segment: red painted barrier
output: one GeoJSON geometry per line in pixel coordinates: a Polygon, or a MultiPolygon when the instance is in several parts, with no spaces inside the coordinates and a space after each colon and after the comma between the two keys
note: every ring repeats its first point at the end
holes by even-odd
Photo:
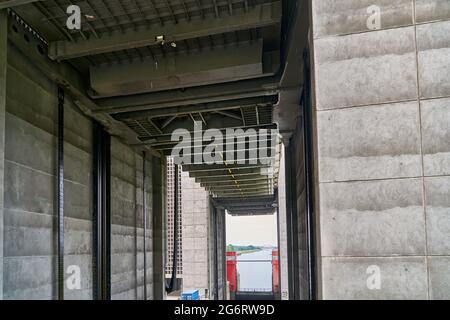
{"type": "Polygon", "coordinates": [[[235,252],[227,252],[226,258],[227,266],[227,280],[230,284],[230,292],[235,293],[237,290],[237,253],[235,252]]]}
{"type": "Polygon", "coordinates": [[[273,291],[274,293],[278,293],[280,289],[279,286],[279,259],[278,250],[273,250],[272,253],[272,283],[273,291]]]}

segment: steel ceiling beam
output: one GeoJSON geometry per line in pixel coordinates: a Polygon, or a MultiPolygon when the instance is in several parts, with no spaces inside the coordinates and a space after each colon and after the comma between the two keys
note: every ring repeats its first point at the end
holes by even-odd
{"type": "Polygon", "coordinates": [[[215,192],[225,191],[232,190],[241,190],[239,189],[246,190],[267,190],[271,189],[271,186],[267,182],[263,184],[254,184],[253,186],[238,184],[226,186],[217,186],[214,184],[209,185],[207,184],[203,184],[202,187],[203,187],[210,191],[215,192]]]}
{"type": "MultiPolygon", "coordinates": [[[[174,107],[205,103],[214,102],[253,97],[278,95],[280,77],[274,76],[247,80],[188,88],[181,90],[177,89],[151,93],[112,98],[105,98],[96,100],[97,104],[101,107],[101,112],[106,112],[111,114],[160,108],[174,107]]],[[[97,98],[94,93],[90,92],[93,98],[97,98]]]]}
{"type": "Polygon", "coordinates": [[[119,120],[138,119],[148,117],[154,118],[157,117],[167,117],[177,115],[187,115],[192,113],[205,112],[209,112],[223,110],[237,109],[243,106],[253,106],[259,104],[275,104],[278,100],[278,96],[266,96],[262,97],[255,97],[214,102],[187,106],[179,106],[161,109],[154,109],[139,111],[122,113],[114,115],[115,119],[119,120]]]}
{"type": "Polygon", "coordinates": [[[42,1],[43,0],[3,0],[1,1],[0,2],[0,9],[10,8],[13,7],[28,4],[30,3],[42,1]]]}
{"type": "Polygon", "coordinates": [[[108,97],[136,94],[181,88],[200,86],[235,81],[272,75],[279,69],[279,51],[263,53],[263,43],[261,39],[257,41],[240,43],[238,47],[230,46],[215,48],[206,48],[194,54],[180,51],[177,55],[167,55],[159,57],[155,60],[151,58],[135,59],[119,63],[91,65],[90,71],[91,87],[99,96],[108,97]]]}
{"type": "MultiPolygon", "coordinates": [[[[266,202],[270,202],[275,203],[276,199],[277,198],[273,195],[269,196],[254,197],[249,199],[244,203],[253,203],[266,202]]],[[[226,205],[224,204],[231,203],[242,203],[242,199],[239,197],[235,198],[230,198],[224,199],[218,198],[214,199],[214,202],[219,206],[226,205]]]]}
{"type": "Polygon", "coordinates": [[[215,183],[225,182],[227,181],[232,182],[236,181],[240,182],[259,181],[257,180],[266,181],[267,179],[268,178],[260,175],[250,176],[244,178],[240,177],[238,178],[234,178],[230,175],[231,176],[224,176],[220,178],[197,178],[195,179],[196,183],[210,183],[208,184],[215,183]]]}
{"type": "Polygon", "coordinates": [[[221,164],[213,164],[209,165],[205,164],[194,164],[190,165],[182,165],[183,171],[195,172],[202,171],[218,171],[226,169],[235,170],[245,169],[258,168],[267,167],[266,165],[258,164],[255,165],[251,164],[246,164],[242,165],[236,164],[229,165],[221,164]]]}
{"type": "MultiPolygon", "coordinates": [[[[230,174],[228,170],[226,169],[225,169],[221,171],[209,172],[189,172],[189,176],[193,178],[215,178],[228,175],[230,174]]],[[[237,176],[243,176],[256,175],[261,174],[261,170],[259,169],[243,169],[232,173],[237,176]]]]}
{"type": "MultiPolygon", "coordinates": [[[[234,186],[238,183],[241,186],[258,186],[269,185],[273,179],[267,179],[267,176],[264,180],[264,178],[252,180],[244,181],[239,180],[238,177],[235,181],[227,180],[218,182],[214,182],[214,186],[216,186],[220,188],[223,187],[227,187],[234,186]]],[[[201,183],[201,186],[204,187],[212,184],[207,180],[205,180],[205,182],[201,183]]]]}
{"type": "MultiPolygon", "coordinates": [[[[219,19],[212,17],[204,19],[195,19],[183,21],[176,23],[162,25],[143,28],[137,31],[133,28],[115,31],[108,35],[104,35],[98,39],[90,39],[76,42],[66,41],[59,41],[50,43],[49,57],[55,60],[65,60],[85,56],[154,45],[160,43],[157,39],[158,36],[163,36],[165,42],[174,42],[217,34],[242,30],[258,28],[280,23],[282,16],[282,8],[281,1],[255,5],[246,12],[242,11],[233,15],[224,16],[219,19]]],[[[32,2],[27,0],[7,1],[10,2],[32,2]]]]}

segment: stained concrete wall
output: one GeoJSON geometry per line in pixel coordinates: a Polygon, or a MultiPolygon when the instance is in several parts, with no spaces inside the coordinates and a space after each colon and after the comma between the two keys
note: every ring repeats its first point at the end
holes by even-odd
{"type": "MultiPolygon", "coordinates": [[[[57,87],[35,68],[14,47],[9,47],[9,60],[7,76],[5,152],[4,156],[5,176],[4,205],[4,242],[3,285],[4,299],[51,299],[56,297],[56,245],[55,192],[57,112],[57,87]]],[[[92,122],[78,112],[68,96],[65,111],[66,115],[65,128],[65,223],[65,268],[74,265],[81,269],[81,290],[65,290],[66,299],[88,299],[92,298],[92,153],[92,122]]]]}
{"type": "Polygon", "coordinates": [[[278,242],[279,250],[279,261],[280,283],[280,291],[282,300],[289,300],[288,257],[288,243],[287,220],[286,195],[286,186],[285,157],[285,153],[284,148],[282,148],[280,160],[279,177],[278,186],[279,184],[278,193],[278,226],[279,244],[278,242]]]}
{"type": "MultiPolygon", "coordinates": [[[[8,52],[5,128],[4,160],[0,163],[5,166],[3,218],[4,230],[0,233],[4,241],[2,262],[3,299],[56,299],[56,213],[55,209],[57,132],[57,86],[47,78],[11,45],[8,52]]],[[[92,277],[93,173],[93,122],[78,111],[70,97],[66,95],[65,112],[65,170],[64,174],[65,200],[65,255],[64,260],[66,272],[70,266],[79,266],[81,273],[81,290],[70,290],[65,286],[65,299],[93,299],[92,277]]],[[[111,265],[112,273],[112,299],[143,299],[143,231],[142,156],[113,137],[111,146],[112,224],[111,265]]],[[[153,204],[153,158],[149,155],[147,163],[147,202],[148,206],[147,269],[147,299],[153,298],[152,214],[153,204]]],[[[157,189],[162,198],[163,190],[157,189]]]]}
{"type": "Polygon", "coordinates": [[[0,300],[3,299],[3,234],[4,216],[3,212],[4,200],[3,194],[4,190],[4,157],[5,125],[6,97],[6,86],[7,64],[7,14],[5,10],[0,11],[0,300]]]}
{"type": "Polygon", "coordinates": [[[183,247],[183,290],[199,289],[201,295],[205,295],[206,289],[210,293],[209,268],[209,245],[210,219],[209,194],[192,178],[190,178],[188,173],[184,172],[181,175],[182,197],[183,201],[182,205],[183,221],[182,235],[183,247]]]}
{"type": "Polygon", "coordinates": [[[146,174],[147,222],[146,252],[144,253],[143,188],[143,157],[114,137],[111,142],[111,192],[112,196],[111,239],[111,293],[112,299],[127,300],[144,300],[144,254],[147,256],[147,299],[151,299],[153,295],[152,258],[152,187],[152,158],[147,156],[146,165],[146,174]]]}
{"type": "Polygon", "coordinates": [[[322,275],[322,298],[327,299],[433,299],[450,298],[450,248],[449,244],[450,212],[449,192],[450,188],[450,69],[450,3],[445,0],[340,0],[313,0],[313,34],[318,152],[322,275]],[[370,14],[367,9],[376,4],[381,11],[381,30],[369,30],[367,24],[370,14]],[[371,273],[370,265],[380,271],[381,287],[368,285],[367,281],[373,280],[377,273],[371,273]]]}
{"type": "Polygon", "coordinates": [[[217,275],[214,272],[215,269],[211,269],[214,275],[214,281],[217,281],[218,287],[217,288],[217,292],[214,292],[216,300],[226,300],[226,259],[226,214],[224,209],[216,209],[216,217],[212,222],[216,225],[211,224],[210,228],[215,230],[215,237],[210,239],[210,246],[217,249],[213,253],[217,258],[217,263],[215,267],[217,268],[217,275]],[[212,242],[217,240],[217,244],[215,246],[212,242]],[[217,276],[217,280],[215,278],[217,276]]]}

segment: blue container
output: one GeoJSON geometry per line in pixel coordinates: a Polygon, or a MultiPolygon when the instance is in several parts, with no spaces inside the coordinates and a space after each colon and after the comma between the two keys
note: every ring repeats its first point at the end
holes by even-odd
{"type": "Polygon", "coordinates": [[[191,291],[187,291],[182,293],[181,296],[181,300],[200,300],[199,294],[199,290],[193,290],[191,291]]]}

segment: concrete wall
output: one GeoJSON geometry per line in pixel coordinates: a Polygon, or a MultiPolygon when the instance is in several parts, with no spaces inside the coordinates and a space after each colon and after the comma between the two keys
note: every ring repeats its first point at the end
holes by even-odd
{"type": "Polygon", "coordinates": [[[7,14],[5,10],[0,11],[0,300],[3,299],[3,230],[4,218],[3,209],[4,201],[3,197],[4,187],[4,152],[5,130],[5,121],[6,99],[6,86],[7,64],[7,14]]]}
{"type": "Polygon", "coordinates": [[[282,300],[289,300],[288,257],[288,244],[287,221],[286,194],[286,188],[285,155],[284,148],[283,146],[281,153],[278,186],[279,184],[278,193],[278,222],[279,246],[280,290],[282,300]]]}
{"type": "MultiPolygon", "coordinates": [[[[216,212],[217,215],[213,222],[217,225],[211,225],[211,229],[215,228],[216,232],[217,242],[217,248],[215,252],[213,252],[217,257],[217,280],[218,288],[215,298],[218,300],[226,300],[226,240],[226,214],[224,209],[217,209],[216,212]]],[[[215,247],[212,241],[215,241],[215,237],[211,239],[210,246],[215,247]]],[[[210,271],[213,273],[215,279],[214,268],[210,271]]]]}
{"type": "Polygon", "coordinates": [[[448,195],[450,190],[450,69],[450,3],[445,0],[340,0],[313,0],[313,33],[318,150],[322,278],[323,299],[433,299],[450,298],[449,282],[450,278],[450,204],[448,195]],[[369,30],[366,23],[370,15],[367,10],[370,5],[378,5],[381,13],[381,30],[369,30]],[[376,277],[380,270],[381,284],[379,288],[371,281],[376,277]]]}
{"type": "MultiPolygon", "coordinates": [[[[57,132],[57,86],[41,73],[11,45],[8,49],[4,153],[1,141],[2,124],[1,103],[0,108],[0,157],[4,157],[0,167],[1,174],[4,166],[4,203],[1,207],[4,214],[0,222],[1,239],[4,239],[1,276],[4,299],[56,299],[56,213],[55,209],[57,132]]],[[[66,96],[65,111],[65,181],[65,257],[64,261],[66,271],[71,266],[79,266],[81,273],[81,290],[65,290],[65,299],[92,299],[92,270],[93,158],[93,122],[78,111],[68,95],[66,96]]],[[[112,220],[112,299],[143,299],[143,253],[142,170],[142,156],[113,138],[111,147],[112,220]]],[[[153,298],[152,215],[153,182],[152,171],[153,158],[149,155],[147,163],[148,172],[147,183],[148,224],[147,251],[147,279],[148,299],[153,298]]],[[[157,190],[162,197],[163,188],[157,190]]],[[[5,88],[0,80],[0,88],[5,88]]],[[[0,174],[1,186],[3,181],[0,174]]],[[[1,90],[0,97],[4,94],[1,90]]]]}
{"type": "MultiPolygon", "coordinates": [[[[111,256],[111,293],[112,299],[129,300],[144,300],[144,251],[143,206],[143,157],[114,137],[111,142],[111,192],[112,196],[111,256]]],[[[146,187],[147,207],[146,213],[148,218],[146,246],[147,262],[147,299],[151,299],[153,294],[152,281],[152,189],[152,157],[146,160],[147,183],[146,187]]]]}
{"type": "Polygon", "coordinates": [[[183,245],[183,290],[199,289],[202,296],[206,290],[210,291],[209,271],[209,242],[208,238],[210,227],[209,195],[204,188],[195,182],[195,179],[189,177],[189,173],[183,172],[181,176],[182,196],[183,227],[182,231],[183,245]]]}
{"type": "MultiPolygon", "coordinates": [[[[57,106],[57,87],[43,75],[12,47],[9,47],[9,57],[15,56],[8,64],[6,110],[6,129],[4,161],[5,170],[4,211],[4,233],[3,290],[5,299],[53,299],[56,294],[56,253],[55,186],[57,106]]],[[[92,122],[77,111],[68,97],[66,101],[65,142],[65,229],[65,268],[74,265],[81,269],[81,290],[65,290],[66,299],[90,299],[92,295],[92,198],[91,194],[92,162],[92,122]]]]}

